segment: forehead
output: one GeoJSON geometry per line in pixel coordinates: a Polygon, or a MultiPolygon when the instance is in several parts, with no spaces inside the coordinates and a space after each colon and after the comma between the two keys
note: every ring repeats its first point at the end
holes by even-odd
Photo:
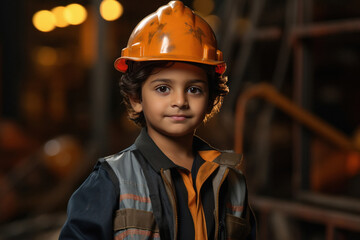
{"type": "Polygon", "coordinates": [[[155,68],[152,73],[147,80],[162,79],[185,80],[201,80],[207,82],[207,75],[205,69],[204,69],[200,67],[189,63],[181,62],[174,62],[176,63],[170,65],[169,67],[161,68],[155,68]]]}

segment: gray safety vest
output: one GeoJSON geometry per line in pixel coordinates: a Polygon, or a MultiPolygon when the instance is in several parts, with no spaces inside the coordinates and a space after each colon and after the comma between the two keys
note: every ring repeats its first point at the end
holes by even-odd
{"type": "MultiPolygon", "coordinates": [[[[114,218],[114,239],[131,239],[135,240],[146,239],[160,239],[160,237],[166,235],[161,230],[154,215],[154,209],[151,194],[165,194],[169,200],[173,213],[173,228],[171,236],[165,238],[177,240],[176,200],[175,191],[170,170],[161,169],[159,177],[165,187],[165,192],[161,191],[154,193],[150,191],[147,179],[154,179],[145,171],[151,171],[151,167],[144,171],[144,163],[146,167],[146,161],[136,149],[135,144],[133,146],[115,155],[102,159],[102,164],[108,164],[114,184],[118,185],[119,203],[118,209],[114,218]]],[[[235,168],[241,162],[241,155],[233,153],[224,152],[213,161],[219,164],[219,168],[212,178],[215,206],[215,239],[251,239],[247,237],[251,230],[249,220],[252,215],[251,209],[248,206],[246,185],[244,177],[240,171],[235,168]],[[224,183],[228,184],[226,196],[220,196],[220,188],[224,183]],[[219,205],[222,197],[225,197],[225,204],[219,205]]],[[[160,221],[164,219],[157,219],[160,221]]]]}

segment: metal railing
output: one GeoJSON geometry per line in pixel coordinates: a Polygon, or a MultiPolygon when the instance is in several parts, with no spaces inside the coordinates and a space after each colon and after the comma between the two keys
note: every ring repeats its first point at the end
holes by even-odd
{"type": "Polygon", "coordinates": [[[235,130],[234,143],[235,151],[239,153],[243,151],[243,137],[245,118],[245,112],[248,101],[254,98],[261,98],[274,105],[288,115],[314,132],[318,134],[339,147],[346,150],[360,151],[360,146],[356,146],[348,137],[324,121],[298,106],[287,98],[280,94],[272,85],[265,83],[260,83],[246,89],[239,97],[237,101],[235,117],[235,130]]]}
{"type": "MultiPolygon", "coordinates": [[[[336,229],[341,229],[351,231],[360,232],[360,215],[356,213],[358,211],[348,212],[349,209],[333,210],[334,206],[348,205],[353,209],[360,209],[360,202],[353,199],[339,199],[329,196],[325,196],[318,198],[316,193],[311,193],[297,189],[295,199],[285,201],[281,199],[272,198],[255,195],[251,197],[251,201],[254,208],[259,211],[259,222],[262,229],[259,235],[259,239],[268,239],[268,233],[267,231],[269,224],[267,219],[270,213],[279,213],[289,218],[301,219],[310,222],[323,224],[327,227],[325,235],[327,240],[331,240],[336,239],[336,229]],[[305,200],[307,203],[302,202],[298,200],[305,200]]],[[[360,146],[358,146],[350,139],[345,135],[324,121],[297,105],[281,94],[271,85],[266,83],[262,83],[251,86],[242,92],[237,101],[235,116],[235,126],[234,147],[236,152],[243,153],[243,141],[245,120],[246,108],[251,99],[260,98],[272,104],[301,124],[305,126],[313,132],[321,136],[326,140],[335,145],[341,149],[360,152],[360,146]]]]}

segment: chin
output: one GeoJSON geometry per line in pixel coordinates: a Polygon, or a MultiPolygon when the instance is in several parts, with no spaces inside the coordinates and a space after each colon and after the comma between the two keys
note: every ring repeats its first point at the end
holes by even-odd
{"type": "Polygon", "coordinates": [[[195,131],[195,129],[171,129],[173,130],[163,131],[163,135],[164,134],[171,137],[181,137],[189,135],[193,135],[195,131]]]}

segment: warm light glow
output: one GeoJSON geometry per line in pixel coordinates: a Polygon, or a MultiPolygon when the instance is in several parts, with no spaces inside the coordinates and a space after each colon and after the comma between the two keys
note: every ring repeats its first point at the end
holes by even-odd
{"type": "Polygon", "coordinates": [[[119,18],[123,13],[123,8],[121,4],[117,1],[113,0],[103,0],[100,5],[100,13],[103,18],[108,21],[113,21],[119,18]]]}
{"type": "Polygon", "coordinates": [[[54,48],[48,47],[43,47],[39,48],[36,54],[36,58],[38,63],[41,65],[46,66],[51,66],[55,65],[58,59],[58,55],[56,50],[54,48]]]}
{"type": "Polygon", "coordinates": [[[214,1],[212,0],[196,0],[193,2],[193,6],[196,11],[200,12],[203,16],[207,16],[207,15],[211,14],[215,6],[214,1]]]}
{"type": "Polygon", "coordinates": [[[86,10],[82,5],[78,4],[71,4],[67,6],[66,5],[64,12],[64,16],[67,21],[72,25],[78,25],[82,23],[86,20],[87,15],[87,11],[86,10]]]}
{"type": "Polygon", "coordinates": [[[209,15],[205,17],[204,16],[204,20],[210,25],[214,32],[217,32],[219,28],[221,23],[221,19],[218,16],[214,15],[209,15]]]}
{"type": "Polygon", "coordinates": [[[32,20],[35,27],[35,28],[39,30],[39,31],[46,32],[52,31],[55,27],[55,22],[56,22],[54,14],[51,12],[46,10],[42,10],[35,13],[32,20]]]}
{"type": "Polygon", "coordinates": [[[69,25],[69,24],[66,20],[64,14],[65,7],[61,6],[59,6],[54,8],[50,11],[54,14],[56,20],[55,25],[58,27],[65,27],[69,25]]]}
{"type": "Polygon", "coordinates": [[[348,154],[346,164],[346,168],[347,172],[350,176],[354,176],[360,172],[360,154],[356,152],[351,152],[353,153],[348,154]]]}

